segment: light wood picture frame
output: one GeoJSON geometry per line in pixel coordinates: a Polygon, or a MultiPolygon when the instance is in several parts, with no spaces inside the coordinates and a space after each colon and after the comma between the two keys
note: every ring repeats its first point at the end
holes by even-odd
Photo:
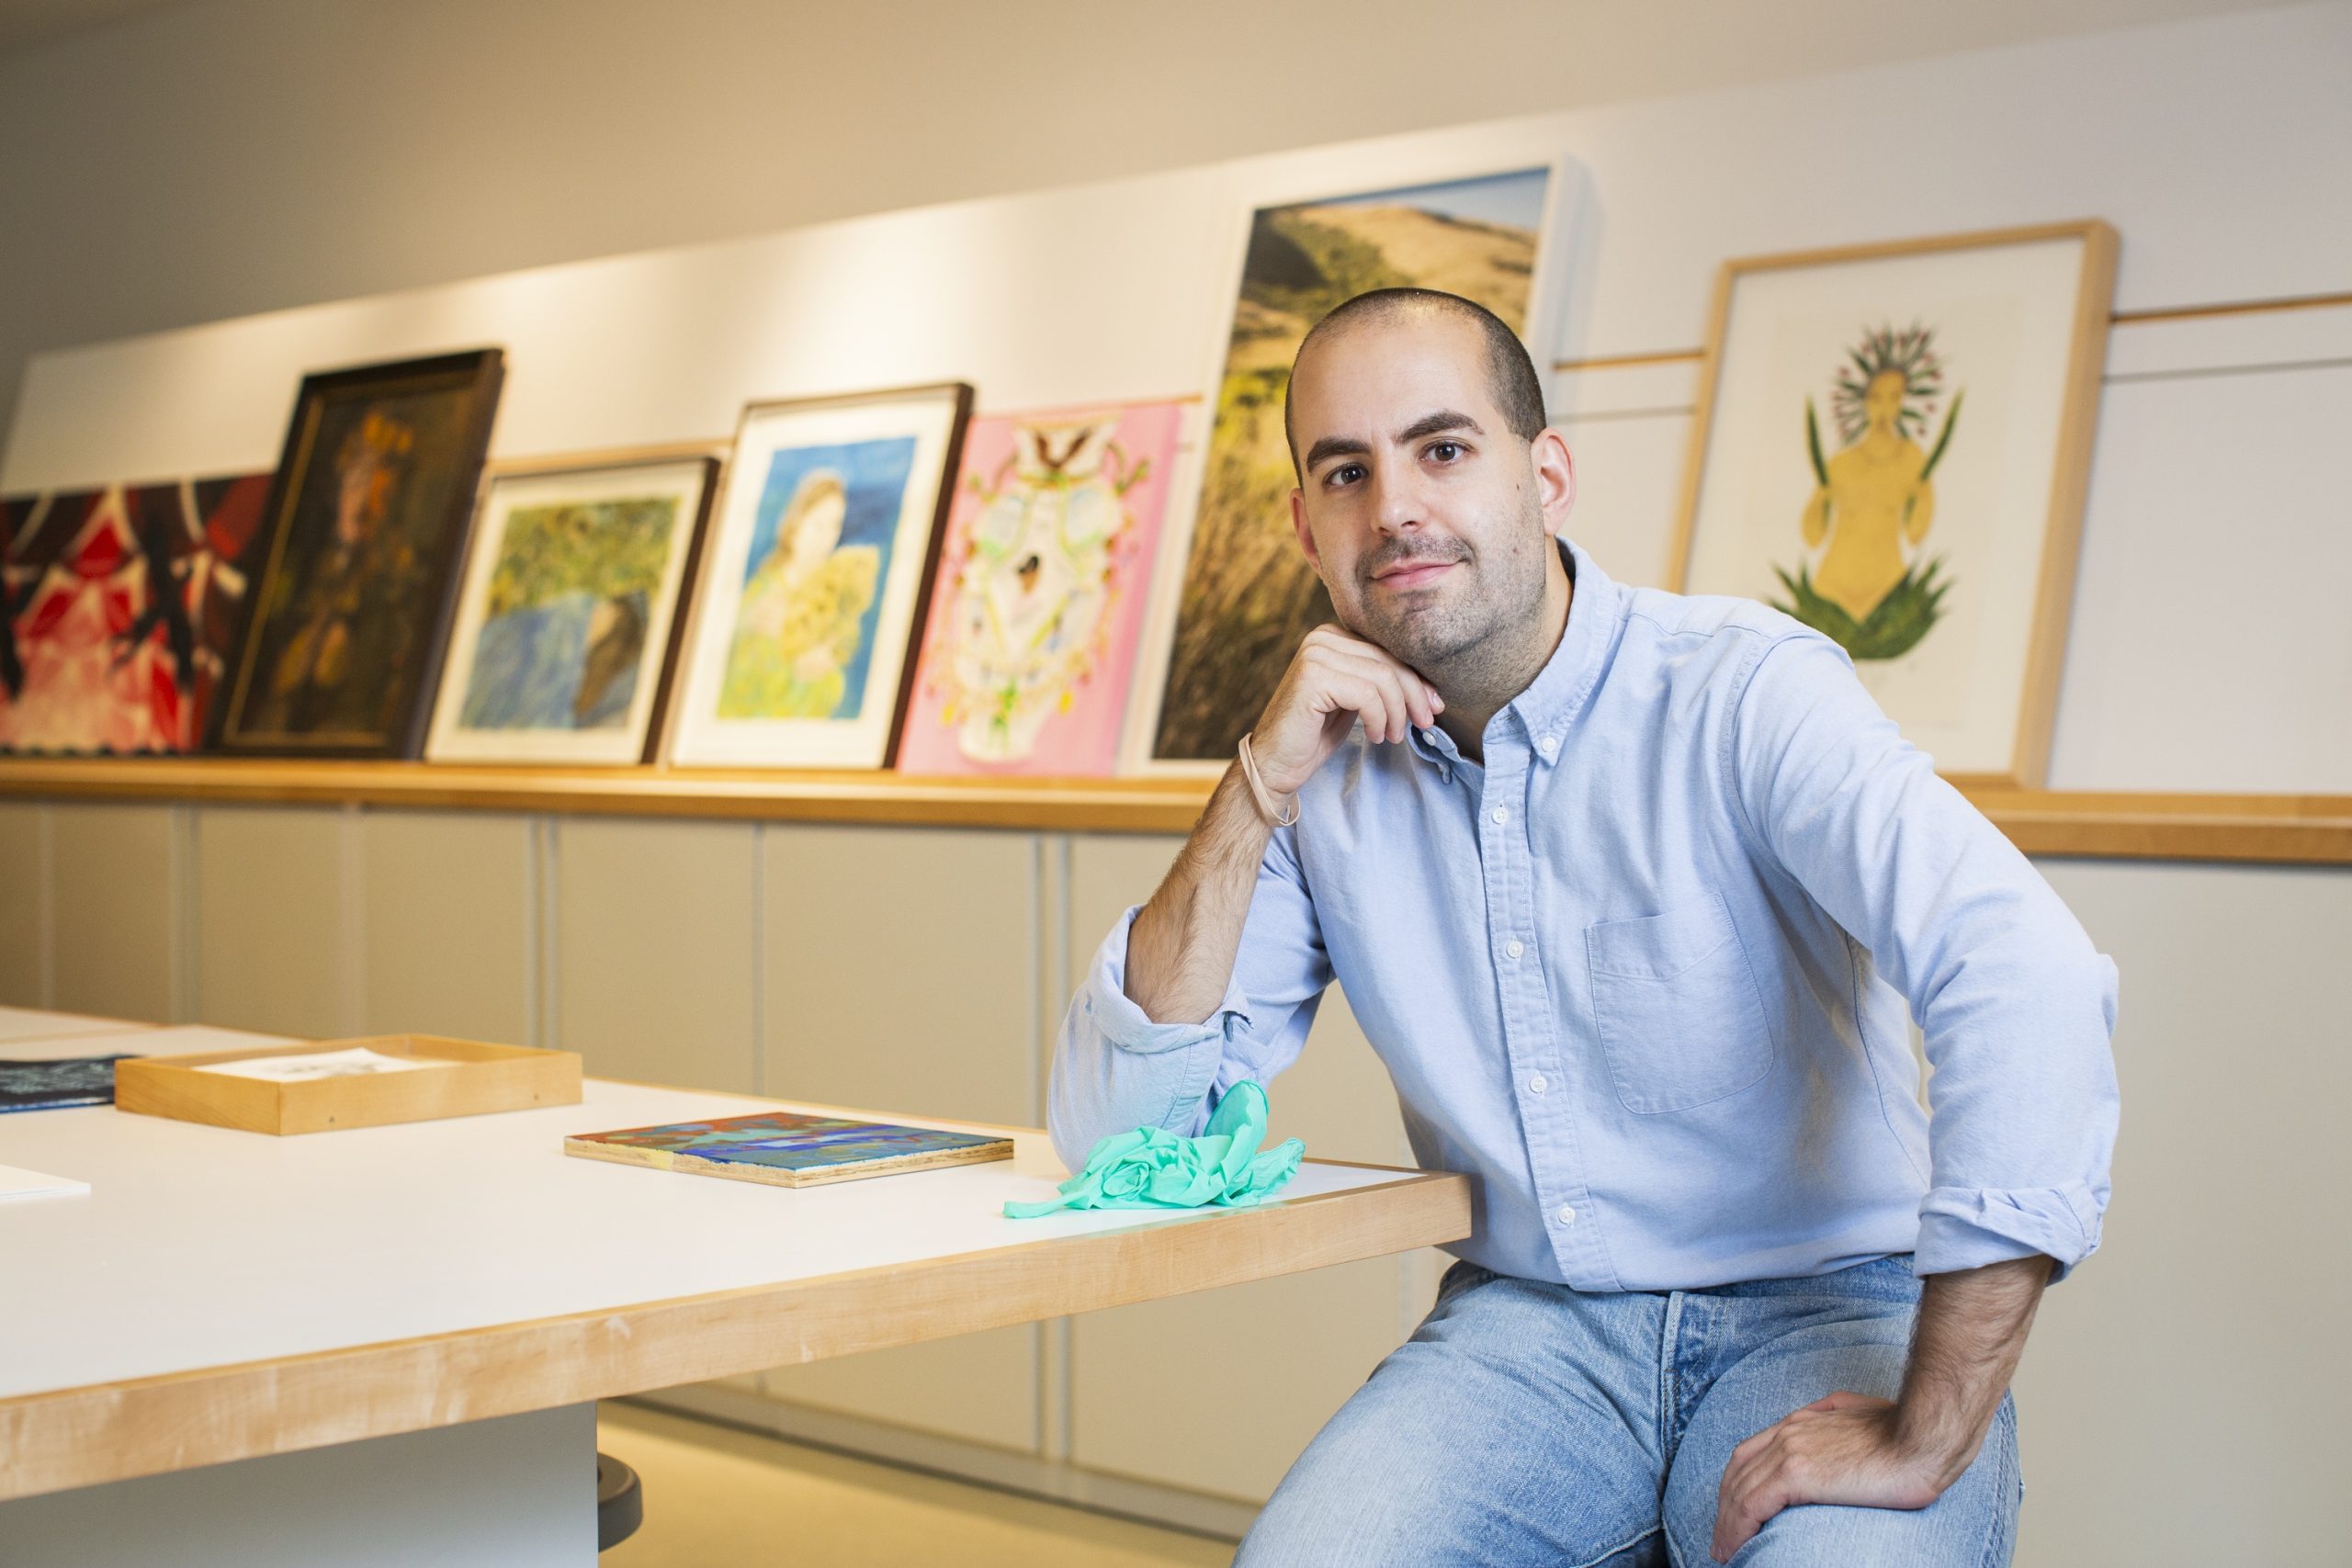
{"type": "Polygon", "coordinates": [[[425,750],[432,762],[623,765],[650,761],[656,750],[685,630],[686,599],[694,581],[725,445],[712,441],[494,463],[485,472],[425,750]]]}
{"type": "Polygon", "coordinates": [[[1838,639],[1886,713],[1956,781],[1986,787],[2040,788],[2046,774],[2099,399],[2119,245],[2111,226],[2086,220],[1730,260],[1719,275],[1668,582],[1683,592],[1739,594],[1770,602],[1838,639]]]}

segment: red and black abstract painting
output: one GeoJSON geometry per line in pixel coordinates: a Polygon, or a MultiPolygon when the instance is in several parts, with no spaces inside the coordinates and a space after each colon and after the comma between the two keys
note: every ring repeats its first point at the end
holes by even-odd
{"type": "Polygon", "coordinates": [[[209,713],[246,619],[270,475],[258,474],[0,499],[0,751],[58,753],[192,752],[203,744],[209,713]]]}

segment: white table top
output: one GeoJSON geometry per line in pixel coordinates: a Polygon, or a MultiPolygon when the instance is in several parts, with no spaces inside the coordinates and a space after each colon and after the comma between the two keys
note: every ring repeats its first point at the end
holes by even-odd
{"type": "Polygon", "coordinates": [[[11,1010],[0,1010],[0,1061],[39,1061],[115,1055],[169,1055],[230,1050],[251,1045],[281,1045],[294,1043],[288,1038],[199,1025],[160,1027],[94,1019],[77,1020],[84,1027],[69,1034],[9,1035],[5,1032],[11,1010]]]}
{"type": "MultiPolygon", "coordinates": [[[[1063,1172],[1042,1134],[1017,1136],[1015,1159],[794,1190],[567,1157],[565,1134],[734,1114],[784,1102],[589,1080],[582,1105],[281,1138],[93,1107],[0,1116],[0,1162],[89,1181],[88,1196],[26,1200],[0,1208],[0,1401],[720,1292],[1151,1226],[1230,1223],[1238,1213],[1091,1212],[1007,1221],[1002,1202],[1047,1197],[1063,1172]]],[[[220,1049],[273,1037],[186,1030],[82,1034],[76,1046],[150,1052],[220,1049]]],[[[1283,1196],[1293,1201],[1414,1179],[1409,1172],[1308,1162],[1283,1196]]],[[[0,1459],[5,1459],[8,1410],[0,1407],[0,1459]]]]}
{"type": "MultiPolygon", "coordinates": [[[[144,1030],[152,1026],[74,1014],[0,1006],[0,1048],[28,1042],[53,1041],[67,1037],[123,1030],[144,1030]]],[[[42,1059],[46,1056],[100,1054],[61,1045],[51,1052],[35,1049],[0,1052],[0,1059],[42,1059]]]]}

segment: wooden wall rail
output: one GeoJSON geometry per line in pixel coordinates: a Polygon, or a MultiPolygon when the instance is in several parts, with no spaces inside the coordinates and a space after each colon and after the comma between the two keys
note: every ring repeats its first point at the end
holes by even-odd
{"type": "MultiPolygon", "coordinates": [[[[1211,780],[1187,777],[1105,780],[979,780],[911,777],[867,772],[774,773],[659,768],[565,769],[234,759],[0,759],[0,798],[375,807],[1102,832],[1180,833],[1189,830],[1208,795],[1211,780]]],[[[2042,855],[2352,865],[2352,795],[2146,794],[1975,789],[1970,796],[2026,853],[2042,855]]]]}
{"type": "Polygon", "coordinates": [[[391,807],[1091,831],[1188,832],[1204,803],[1212,783],[1199,779],[1067,780],[917,778],[868,771],[749,771],[655,767],[537,768],[415,763],[197,758],[189,759],[0,759],[0,796],[291,805],[358,805],[391,807]]]}
{"type": "Polygon", "coordinates": [[[2294,795],[2099,793],[1980,789],[1968,791],[1973,801],[2026,852],[2036,855],[2352,865],[2352,795],[2294,795]]]}

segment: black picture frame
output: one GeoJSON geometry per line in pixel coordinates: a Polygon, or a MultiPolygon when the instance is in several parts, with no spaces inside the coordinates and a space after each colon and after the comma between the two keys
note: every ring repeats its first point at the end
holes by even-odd
{"type": "Polygon", "coordinates": [[[422,753],[504,369],[503,349],[492,347],[306,375],[298,393],[266,513],[267,546],[223,701],[216,705],[210,749],[228,754],[413,760],[422,753]]]}

